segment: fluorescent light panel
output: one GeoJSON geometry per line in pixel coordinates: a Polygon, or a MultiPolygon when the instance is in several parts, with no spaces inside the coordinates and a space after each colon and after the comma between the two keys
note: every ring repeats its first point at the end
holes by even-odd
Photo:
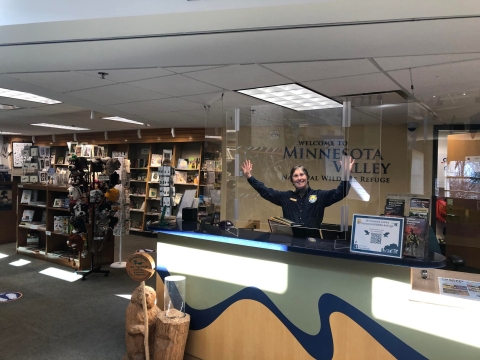
{"type": "Polygon", "coordinates": [[[6,132],[0,131],[0,135],[20,135],[21,133],[10,132],[6,132]]]}
{"type": "Polygon", "coordinates": [[[285,84],[287,85],[282,85],[243,90],[236,91],[271,103],[292,109],[298,111],[325,109],[342,107],[343,105],[335,101],[296,84],[285,84]]]}
{"type": "Polygon", "coordinates": [[[113,117],[103,117],[102,119],[115,121],[122,122],[130,123],[135,124],[144,125],[144,123],[139,122],[124,118],[118,117],[119,116],[115,116],[113,117]]]}
{"type": "Polygon", "coordinates": [[[87,128],[73,127],[75,126],[68,126],[53,124],[42,123],[38,123],[36,124],[31,124],[29,125],[35,126],[48,127],[52,128],[56,128],[68,130],[80,130],[78,131],[85,130],[91,130],[87,128]]]}
{"type": "Polygon", "coordinates": [[[3,97],[17,99],[27,101],[40,103],[47,104],[58,104],[62,102],[60,101],[59,101],[40,96],[34,94],[18,91],[2,88],[0,88],[0,97],[3,97]]]}
{"type": "Polygon", "coordinates": [[[10,110],[19,109],[20,107],[13,105],[4,104],[0,104],[0,110],[10,110]]]}

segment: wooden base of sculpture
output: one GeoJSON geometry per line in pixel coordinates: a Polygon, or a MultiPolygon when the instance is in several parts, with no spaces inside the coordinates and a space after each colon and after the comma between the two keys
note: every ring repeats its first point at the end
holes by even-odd
{"type": "MultiPolygon", "coordinates": [[[[187,314],[183,317],[167,317],[165,312],[161,311],[156,318],[155,334],[154,355],[153,360],[183,360],[184,356],[184,352],[189,330],[190,316],[187,314]]],[[[180,316],[183,314],[176,310],[169,310],[170,315],[174,312],[180,316]]]]}

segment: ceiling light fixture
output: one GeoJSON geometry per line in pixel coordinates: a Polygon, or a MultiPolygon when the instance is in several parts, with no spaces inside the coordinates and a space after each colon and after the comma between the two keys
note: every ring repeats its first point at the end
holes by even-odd
{"type": "Polygon", "coordinates": [[[172,137],[175,137],[175,129],[173,128],[171,128],[171,133],[172,137]]]}
{"type": "Polygon", "coordinates": [[[84,130],[91,130],[87,128],[82,128],[73,126],[69,126],[53,124],[43,123],[38,123],[36,124],[31,124],[29,125],[35,126],[48,127],[52,128],[56,128],[68,130],[77,130],[81,131],[84,130]]]}
{"type": "Polygon", "coordinates": [[[20,107],[14,105],[0,104],[0,110],[10,110],[19,109],[20,107]]]}
{"type": "Polygon", "coordinates": [[[58,104],[62,102],[55,100],[29,93],[18,91],[2,88],[0,88],[0,97],[12,98],[15,99],[34,102],[48,104],[58,104]]]}
{"type": "Polygon", "coordinates": [[[124,118],[118,117],[119,116],[116,116],[112,117],[104,117],[101,119],[116,121],[129,123],[136,124],[144,125],[144,123],[139,122],[124,118]]]}
{"type": "Polygon", "coordinates": [[[22,133],[10,132],[6,132],[0,131],[0,135],[19,135],[22,133]]]}
{"type": "Polygon", "coordinates": [[[341,103],[331,99],[297,84],[288,84],[284,85],[281,85],[243,90],[238,90],[237,92],[278,105],[298,111],[315,110],[333,108],[339,108],[343,106],[341,103]]]}

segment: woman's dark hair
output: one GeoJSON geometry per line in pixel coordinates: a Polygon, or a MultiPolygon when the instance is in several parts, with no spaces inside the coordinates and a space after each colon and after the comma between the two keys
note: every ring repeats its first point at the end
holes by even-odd
{"type": "Polygon", "coordinates": [[[298,165],[292,168],[290,172],[290,180],[293,185],[293,175],[296,170],[299,169],[307,176],[307,183],[308,185],[309,176],[308,171],[304,166],[298,165]]]}

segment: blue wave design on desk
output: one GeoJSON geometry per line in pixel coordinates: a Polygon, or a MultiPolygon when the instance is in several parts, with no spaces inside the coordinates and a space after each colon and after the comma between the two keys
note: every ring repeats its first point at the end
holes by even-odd
{"type": "MultiPolygon", "coordinates": [[[[247,287],[214,306],[207,309],[195,309],[186,304],[186,311],[191,317],[190,330],[202,330],[211,324],[228,308],[237,301],[244,300],[253,300],[262,304],[270,310],[283,324],[312,357],[319,360],[330,360],[333,356],[333,339],[329,321],[330,315],[335,312],[342,313],[354,321],[366,331],[397,359],[422,360],[428,360],[426,358],[366,315],[342,299],[332,294],[326,293],[321,296],[318,302],[318,307],[321,325],[320,332],[316,335],[311,335],[298,328],[286,317],[263,291],[255,287],[247,287]]],[[[157,270],[163,282],[165,277],[170,275],[167,269],[157,265],[157,270]]]]}

